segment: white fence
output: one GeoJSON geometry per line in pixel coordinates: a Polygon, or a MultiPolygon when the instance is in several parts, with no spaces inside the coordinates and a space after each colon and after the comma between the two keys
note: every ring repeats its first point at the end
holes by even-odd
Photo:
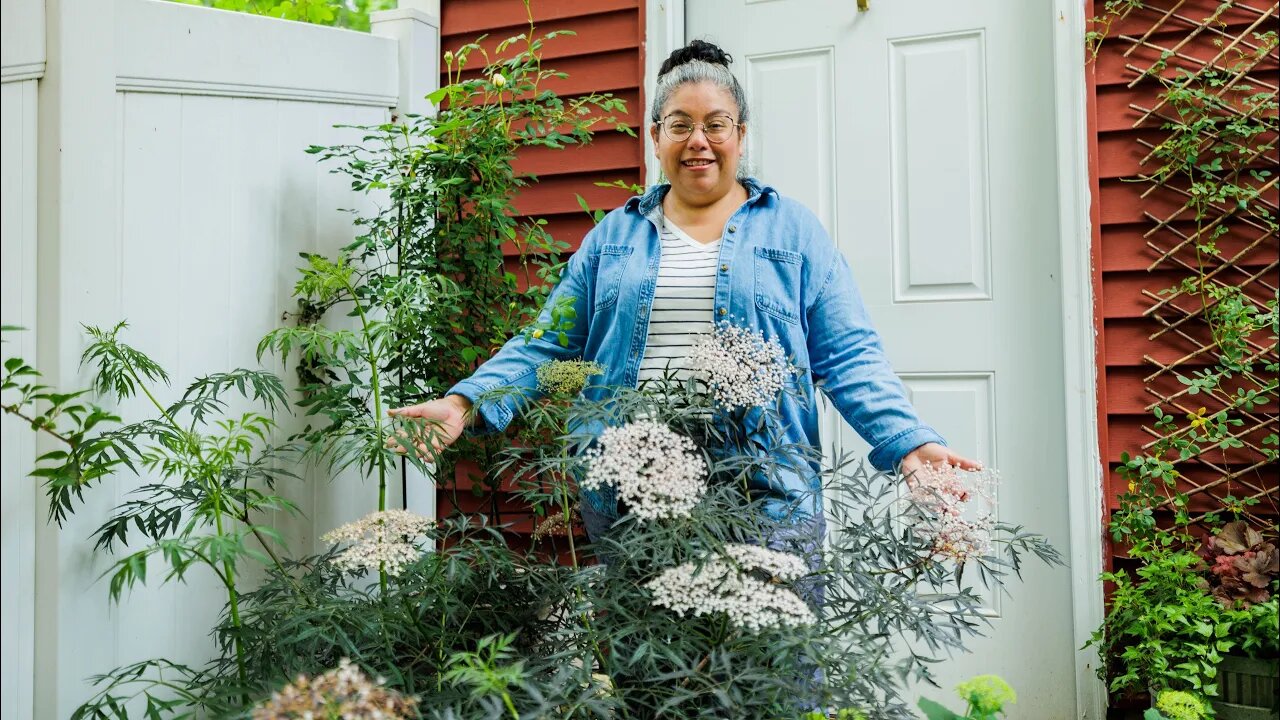
{"type": "MultiPolygon", "coordinates": [[[[84,387],[88,374],[78,366],[85,340],[81,323],[105,325],[128,319],[127,341],[157,358],[175,380],[160,400],[173,400],[193,376],[256,364],[254,345],[290,308],[299,250],[330,251],[353,237],[349,216],[337,210],[370,202],[302,151],[309,145],[355,140],[358,136],[333,125],[383,123],[395,107],[417,111],[437,80],[438,12],[422,5],[379,14],[373,36],[153,0],[5,0],[3,23],[3,322],[30,328],[6,343],[4,353],[34,360],[50,384],[63,388],[84,387]]],[[[2,718],[64,718],[89,695],[88,676],[136,660],[159,656],[199,664],[212,653],[208,632],[222,605],[212,579],[192,575],[187,584],[157,587],[161,573],[154,567],[151,584],[111,608],[100,575],[109,563],[85,540],[140,478],[128,476],[102,483],[85,493],[86,503],[63,529],[45,523],[45,502],[29,472],[37,453],[53,449],[8,415],[3,420],[3,580],[2,718]]],[[[357,477],[289,488],[310,518],[287,528],[294,548],[310,549],[318,532],[369,511],[377,497],[357,477]]],[[[431,512],[431,488],[415,484],[414,508],[431,512]]],[[[140,404],[118,408],[127,419],[140,417],[140,404]]],[[[288,385],[292,372],[275,365],[288,385]]]]}

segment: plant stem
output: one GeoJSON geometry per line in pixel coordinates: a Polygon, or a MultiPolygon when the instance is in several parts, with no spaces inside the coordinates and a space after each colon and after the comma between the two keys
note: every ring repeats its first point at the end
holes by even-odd
{"type": "Polygon", "coordinates": [[[75,449],[76,444],[69,438],[44,425],[42,422],[38,424],[36,420],[22,413],[18,404],[11,405],[0,405],[0,409],[19,418],[49,435],[75,449]]]}
{"type": "MultiPolygon", "coordinates": [[[[235,587],[235,568],[232,560],[228,557],[223,562],[229,601],[229,611],[233,626],[236,631],[234,639],[238,672],[242,685],[247,681],[247,674],[244,657],[243,639],[240,632],[242,625],[238,605],[238,593],[235,587]]],[[[214,504],[216,531],[219,536],[223,536],[223,529],[221,499],[221,494],[220,490],[214,494],[214,504]]],[[[211,478],[210,486],[215,485],[211,478]]]]}
{"type": "MultiPolygon", "coordinates": [[[[225,582],[228,595],[229,611],[235,633],[234,641],[238,671],[242,684],[246,681],[247,675],[244,658],[243,640],[241,636],[242,625],[239,613],[234,559],[225,558],[223,562],[225,582]]],[[[200,442],[192,437],[194,433],[184,431],[143,382],[131,364],[120,353],[115,353],[117,359],[131,376],[138,387],[158,410],[169,425],[183,437],[198,466],[205,467],[200,442]]],[[[207,487],[214,501],[214,517],[217,536],[224,536],[222,498],[221,488],[215,477],[207,474],[204,479],[207,487]]],[[[249,701],[246,695],[245,702],[249,701]]]]}
{"type": "Polygon", "coordinates": [[[505,689],[501,693],[505,705],[511,714],[514,720],[520,720],[519,714],[509,694],[505,689]]]}
{"type": "MultiPolygon", "coordinates": [[[[376,463],[379,484],[378,511],[383,513],[386,509],[387,484],[386,475],[386,453],[384,449],[385,442],[380,382],[379,358],[375,345],[376,340],[371,332],[371,324],[366,314],[364,304],[360,302],[355,289],[341,272],[335,274],[355,299],[354,307],[360,319],[366,343],[367,357],[370,369],[370,381],[373,398],[373,421],[376,429],[378,453],[376,463]]],[[[387,597],[388,581],[384,564],[379,567],[379,581],[382,597],[387,597]]]]}

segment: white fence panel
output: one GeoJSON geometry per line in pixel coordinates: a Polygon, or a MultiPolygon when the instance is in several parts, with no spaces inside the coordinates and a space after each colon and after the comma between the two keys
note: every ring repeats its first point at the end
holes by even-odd
{"type": "MultiPolygon", "coordinates": [[[[382,21],[382,37],[151,0],[5,0],[2,322],[35,328],[4,350],[38,361],[49,382],[63,388],[84,387],[90,374],[77,366],[86,342],[81,323],[104,325],[128,319],[126,341],[151,355],[170,372],[175,385],[159,389],[159,402],[174,401],[194,376],[257,364],[254,346],[294,308],[291,292],[303,250],[331,253],[352,238],[351,216],[337,210],[370,202],[304,152],[306,146],[359,140],[358,132],[333,128],[339,124],[377,124],[434,87],[400,87],[401,61],[434,68],[438,19],[418,10],[399,10],[382,21]],[[41,56],[14,54],[11,36],[40,37],[45,10],[49,16],[47,75],[42,42],[26,44],[41,56]]],[[[3,438],[3,718],[65,717],[91,693],[87,677],[136,660],[157,656],[201,665],[214,650],[209,632],[226,598],[215,579],[194,571],[185,583],[159,588],[162,566],[152,567],[150,587],[134,590],[119,606],[108,607],[102,573],[111,562],[86,541],[113,506],[150,478],[120,477],[87,490],[85,504],[64,528],[48,527],[29,472],[35,454],[54,447],[6,417],[3,438]]],[[[297,553],[313,550],[318,533],[376,507],[376,486],[351,476],[340,482],[295,483],[283,489],[310,517],[302,521],[280,521],[297,553]]],[[[154,414],[136,398],[118,409],[127,421],[154,414]]],[[[289,387],[296,383],[291,367],[267,360],[289,387]]],[[[417,71],[415,83],[439,77],[417,71]]],[[[396,482],[391,503],[400,503],[396,482]]]]}
{"type": "MultiPolygon", "coordinates": [[[[36,363],[36,271],[37,203],[36,199],[38,123],[38,84],[45,68],[44,7],[43,0],[5,0],[0,6],[0,258],[0,307],[4,307],[0,322],[27,328],[25,332],[5,335],[4,355],[22,357],[30,363],[36,363]]],[[[35,483],[27,476],[36,456],[35,437],[24,423],[8,415],[0,421],[0,707],[1,719],[33,716],[35,621],[36,524],[44,518],[38,517],[35,483]]],[[[6,393],[3,402],[13,401],[6,393]]]]}
{"type": "MultiPolygon", "coordinates": [[[[0,718],[31,717],[33,680],[30,670],[33,659],[35,528],[37,517],[35,483],[27,475],[35,460],[35,437],[24,423],[6,414],[0,427],[0,577],[4,578],[0,586],[0,718]]],[[[2,118],[0,140],[0,257],[0,304],[4,308],[2,323],[27,327],[26,333],[5,334],[4,357],[19,356],[35,364],[36,290],[36,127],[37,79],[4,82],[0,87],[0,114],[2,118]]],[[[6,393],[3,402],[13,402],[6,393]]]]}

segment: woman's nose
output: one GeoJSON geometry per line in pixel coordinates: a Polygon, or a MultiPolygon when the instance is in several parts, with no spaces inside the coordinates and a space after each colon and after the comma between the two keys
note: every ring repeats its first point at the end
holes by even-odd
{"type": "Polygon", "coordinates": [[[695,125],[686,141],[687,147],[704,148],[710,145],[705,133],[705,128],[700,125],[695,125]]]}

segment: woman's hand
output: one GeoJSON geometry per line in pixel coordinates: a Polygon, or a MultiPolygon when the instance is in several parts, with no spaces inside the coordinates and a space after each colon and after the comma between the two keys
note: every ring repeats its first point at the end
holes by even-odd
{"type": "Polygon", "coordinates": [[[442,398],[410,406],[387,410],[390,417],[412,418],[424,421],[422,430],[411,435],[401,431],[387,440],[386,447],[393,448],[402,455],[411,443],[420,457],[435,456],[454,443],[463,432],[468,422],[472,405],[469,399],[458,395],[448,395],[442,398]]]}
{"type": "Polygon", "coordinates": [[[900,474],[904,477],[908,477],[923,468],[926,463],[936,467],[946,464],[962,470],[975,471],[983,469],[981,463],[961,456],[953,452],[948,448],[938,443],[926,443],[907,454],[903,459],[900,465],[900,474]]]}

